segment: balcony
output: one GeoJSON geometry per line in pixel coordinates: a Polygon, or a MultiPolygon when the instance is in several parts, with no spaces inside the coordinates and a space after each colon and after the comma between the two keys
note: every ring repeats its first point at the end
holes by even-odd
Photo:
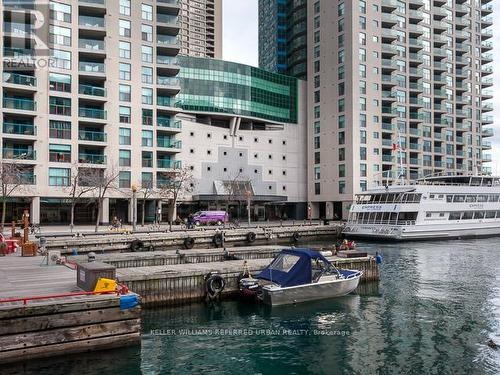
{"type": "Polygon", "coordinates": [[[180,169],[181,167],[181,161],[177,160],[163,159],[157,159],[157,168],[160,169],[180,169]]]}
{"type": "Polygon", "coordinates": [[[79,86],[79,94],[85,95],[102,97],[106,97],[106,89],[101,87],[89,85],[81,84],[79,86]]]}
{"type": "Polygon", "coordinates": [[[36,177],[33,172],[22,172],[20,176],[20,181],[21,185],[36,185],[36,177]]]}
{"type": "Polygon", "coordinates": [[[89,7],[93,7],[104,8],[106,5],[106,0],[78,0],[79,5],[87,6],[89,7]]]}
{"type": "Polygon", "coordinates": [[[8,122],[4,122],[3,125],[3,134],[20,135],[33,136],[37,135],[37,131],[36,127],[32,124],[14,123],[8,122]]]}
{"type": "Polygon", "coordinates": [[[36,109],[36,104],[34,100],[30,99],[23,98],[7,97],[4,96],[3,101],[3,107],[6,108],[18,110],[29,111],[35,111],[36,109]]]}
{"type": "Polygon", "coordinates": [[[79,110],[79,117],[105,120],[107,119],[107,115],[106,111],[102,109],[90,108],[80,107],[79,110]]]}
{"type": "Polygon", "coordinates": [[[167,65],[170,66],[178,67],[180,66],[179,59],[176,57],[172,56],[158,55],[157,58],[157,64],[167,65]]]}
{"type": "Polygon", "coordinates": [[[157,16],[157,23],[160,24],[164,24],[173,25],[179,27],[180,25],[180,19],[179,17],[175,15],[165,14],[158,13],[157,16]]]}
{"type": "Polygon", "coordinates": [[[482,131],[482,136],[483,138],[492,137],[494,136],[494,130],[491,128],[483,128],[482,131]]]}
{"type": "Polygon", "coordinates": [[[166,138],[158,137],[157,140],[157,147],[161,148],[165,148],[179,150],[182,148],[182,142],[173,140],[167,137],[166,138]]]}
{"type": "Polygon", "coordinates": [[[157,105],[159,106],[170,107],[174,107],[176,104],[175,98],[168,96],[157,96],[157,105]]]}
{"type": "Polygon", "coordinates": [[[79,26],[84,28],[93,29],[104,29],[105,27],[105,20],[103,17],[99,17],[80,15],[79,18],[79,26]]]}
{"type": "Polygon", "coordinates": [[[482,161],[485,162],[492,162],[492,155],[488,154],[483,154],[482,157],[482,161]]]}
{"type": "Polygon", "coordinates": [[[491,150],[492,148],[492,143],[490,141],[484,140],[483,139],[481,146],[483,150],[491,150]]]}
{"type": "Polygon", "coordinates": [[[158,34],[157,39],[157,41],[158,47],[162,47],[162,46],[175,48],[178,49],[180,45],[180,42],[178,37],[177,36],[167,35],[158,34]]]}
{"type": "Polygon", "coordinates": [[[483,115],[481,119],[481,122],[484,124],[492,124],[494,120],[493,121],[493,116],[489,115],[483,115]]]}
{"type": "Polygon", "coordinates": [[[36,77],[33,76],[20,74],[16,73],[4,72],[3,75],[3,82],[9,84],[19,85],[31,87],[36,87],[37,85],[37,81],[36,77]]]}
{"type": "Polygon", "coordinates": [[[395,157],[391,155],[382,155],[382,161],[384,162],[393,163],[395,159],[395,157]]]}
{"type": "Polygon", "coordinates": [[[22,48],[4,47],[4,57],[7,57],[17,59],[21,59],[25,60],[27,59],[31,60],[34,59],[35,55],[35,50],[33,49],[22,48]]]}
{"type": "Polygon", "coordinates": [[[78,43],[79,47],[79,49],[86,51],[84,52],[100,53],[104,52],[105,48],[105,43],[103,40],[85,39],[79,39],[78,43]]]}
{"type": "Polygon", "coordinates": [[[158,76],[157,78],[157,82],[158,86],[170,87],[171,88],[175,88],[174,92],[180,90],[180,79],[175,77],[168,77],[158,76]]]}
{"type": "Polygon", "coordinates": [[[105,73],[105,65],[104,63],[94,62],[79,62],[79,72],[92,73],[96,73],[100,74],[105,73]]]}
{"type": "Polygon", "coordinates": [[[157,119],[158,131],[167,130],[171,131],[180,132],[182,128],[182,121],[178,120],[179,121],[174,121],[170,118],[158,117],[157,119]]]}
{"type": "Polygon", "coordinates": [[[97,131],[81,130],[79,130],[79,140],[83,141],[96,142],[105,142],[107,141],[107,137],[106,133],[97,131]]]}
{"type": "Polygon", "coordinates": [[[382,116],[394,116],[394,117],[398,115],[398,112],[396,108],[388,107],[382,106],[384,107],[381,107],[382,116]]]}
{"type": "Polygon", "coordinates": [[[143,157],[142,160],[142,167],[145,168],[152,168],[153,166],[153,161],[152,157],[143,157]]]}
{"type": "Polygon", "coordinates": [[[32,161],[36,160],[36,151],[30,149],[15,147],[6,147],[4,146],[2,152],[3,150],[2,154],[4,159],[23,160],[28,160],[32,161]]]}
{"type": "Polygon", "coordinates": [[[106,163],[106,156],[101,154],[97,154],[79,153],[79,163],[91,164],[98,165],[105,165],[106,163]]]}

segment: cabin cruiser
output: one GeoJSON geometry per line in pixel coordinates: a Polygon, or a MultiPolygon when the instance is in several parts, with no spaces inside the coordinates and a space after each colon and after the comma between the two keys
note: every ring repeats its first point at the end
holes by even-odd
{"type": "Polygon", "coordinates": [[[473,175],[442,175],[422,178],[410,183],[397,184],[390,186],[378,186],[355,196],[355,201],[351,207],[348,220],[343,230],[345,237],[359,237],[377,239],[408,240],[456,238],[500,235],[500,177],[473,175]]]}
{"type": "Polygon", "coordinates": [[[249,277],[240,280],[240,290],[243,295],[256,297],[259,301],[272,306],[291,304],[347,295],[356,289],[362,275],[361,271],[338,269],[320,253],[309,249],[287,249],[281,251],[267,267],[255,278],[249,277]]]}

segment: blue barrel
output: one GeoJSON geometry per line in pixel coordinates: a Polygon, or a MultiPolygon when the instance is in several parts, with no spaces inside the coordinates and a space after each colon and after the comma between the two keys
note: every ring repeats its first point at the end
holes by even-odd
{"type": "Polygon", "coordinates": [[[139,300],[137,295],[133,294],[127,294],[129,295],[124,295],[120,296],[120,309],[123,310],[130,309],[138,305],[139,304],[139,300]]]}

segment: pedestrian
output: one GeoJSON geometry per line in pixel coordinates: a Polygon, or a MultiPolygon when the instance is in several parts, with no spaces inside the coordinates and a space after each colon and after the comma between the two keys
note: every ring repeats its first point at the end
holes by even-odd
{"type": "Polygon", "coordinates": [[[380,265],[381,264],[382,264],[383,259],[381,255],[377,252],[376,251],[375,261],[376,259],[376,264],[380,265]]]}

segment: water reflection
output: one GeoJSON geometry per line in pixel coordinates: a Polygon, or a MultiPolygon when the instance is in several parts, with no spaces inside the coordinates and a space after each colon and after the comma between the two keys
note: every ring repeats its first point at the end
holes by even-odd
{"type": "Polygon", "coordinates": [[[23,370],[5,373],[69,374],[74,373],[103,374],[109,373],[130,374],[202,373],[345,374],[390,373],[419,374],[447,374],[451,373],[500,374],[500,352],[486,346],[486,341],[491,338],[500,343],[500,259],[499,238],[473,241],[376,244],[360,243],[360,248],[372,253],[381,252],[384,258],[381,273],[381,283],[362,284],[355,294],[335,299],[275,308],[232,301],[208,307],[202,304],[146,311],[144,317],[142,347],[95,354],[82,355],[47,361],[33,361],[23,370]],[[232,330],[241,330],[231,335],[232,330]]]}

